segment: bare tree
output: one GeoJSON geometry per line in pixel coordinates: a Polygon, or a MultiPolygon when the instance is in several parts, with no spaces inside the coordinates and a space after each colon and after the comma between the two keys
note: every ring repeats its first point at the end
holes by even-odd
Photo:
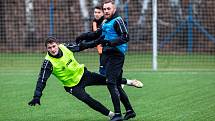
{"type": "Polygon", "coordinates": [[[26,27],[27,32],[26,39],[26,46],[33,46],[35,38],[35,26],[34,19],[33,8],[34,10],[33,5],[33,0],[25,0],[25,4],[26,8],[25,6],[26,16],[26,21],[27,29],[26,27]]]}
{"type": "Polygon", "coordinates": [[[94,7],[99,4],[100,0],[92,0],[92,2],[94,7]]]}
{"type": "Polygon", "coordinates": [[[202,3],[202,0],[192,0],[193,4],[193,10],[194,14],[196,14],[197,16],[199,7],[202,3]]]}
{"type": "Polygon", "coordinates": [[[83,19],[84,19],[84,29],[85,31],[89,31],[89,21],[90,17],[89,16],[89,12],[87,7],[86,0],[79,0],[80,6],[81,11],[83,19]]]}
{"type": "Polygon", "coordinates": [[[145,14],[147,9],[148,11],[148,5],[150,1],[151,0],[142,0],[141,3],[142,7],[141,12],[141,14],[137,23],[140,25],[144,25],[145,19],[145,14]]]}
{"type": "Polygon", "coordinates": [[[169,0],[170,5],[172,10],[176,15],[176,20],[179,22],[183,19],[182,14],[181,1],[182,0],[169,0]]]}

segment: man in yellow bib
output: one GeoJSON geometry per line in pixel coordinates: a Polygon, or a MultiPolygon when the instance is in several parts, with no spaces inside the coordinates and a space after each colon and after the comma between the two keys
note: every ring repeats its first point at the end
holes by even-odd
{"type": "MultiPolygon", "coordinates": [[[[93,109],[97,111],[106,116],[109,116],[111,119],[114,115],[114,113],[109,110],[103,105],[99,102],[91,97],[88,93],[85,92],[85,88],[86,86],[97,85],[107,85],[106,82],[106,77],[102,75],[92,72],[88,71],[86,67],[82,64],[79,64],[74,57],[72,51],[78,51],[74,47],[67,45],[59,44],[58,40],[54,37],[50,37],[46,39],[45,45],[47,50],[47,54],[41,68],[34,93],[33,99],[28,103],[31,106],[35,106],[36,104],[40,105],[40,99],[42,95],[42,91],[43,91],[46,85],[46,83],[51,74],[58,78],[58,79],[62,84],[67,92],[71,94],[86,104],[93,109]]],[[[79,52],[81,50],[79,49],[78,49],[79,52]]]]}
{"type": "Polygon", "coordinates": [[[85,86],[96,85],[105,85],[106,83],[106,78],[103,76],[89,71],[85,68],[83,64],[79,64],[75,59],[73,55],[73,52],[69,50],[69,46],[68,48],[64,45],[59,43],[57,39],[53,37],[50,37],[46,40],[45,45],[47,50],[47,54],[41,68],[36,87],[33,98],[28,104],[31,106],[35,106],[37,104],[41,105],[40,104],[40,99],[42,95],[42,92],[46,85],[46,82],[52,73],[55,77],[57,77],[64,87],[66,91],[74,96],[78,99],[85,103],[90,107],[106,116],[112,117],[114,114],[99,102],[91,97],[90,95],[85,92],[85,86]]]}

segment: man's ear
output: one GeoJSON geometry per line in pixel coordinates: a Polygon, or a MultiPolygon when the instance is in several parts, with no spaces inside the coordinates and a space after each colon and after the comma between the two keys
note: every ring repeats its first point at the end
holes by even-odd
{"type": "Polygon", "coordinates": [[[113,13],[117,12],[116,11],[116,8],[114,8],[114,12],[113,13]]]}

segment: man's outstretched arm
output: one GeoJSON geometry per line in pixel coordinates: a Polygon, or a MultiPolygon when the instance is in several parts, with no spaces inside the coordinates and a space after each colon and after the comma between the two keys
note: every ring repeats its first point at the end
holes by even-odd
{"type": "Polygon", "coordinates": [[[28,105],[32,106],[36,106],[34,105],[38,104],[40,105],[40,97],[42,96],[42,92],[44,89],[46,85],[46,83],[52,72],[52,65],[50,61],[46,60],[45,59],[41,67],[41,68],[37,82],[35,92],[34,90],[34,95],[32,100],[28,103],[28,105]]]}
{"type": "Polygon", "coordinates": [[[99,38],[102,34],[102,30],[103,29],[99,28],[95,31],[93,32],[88,32],[80,34],[77,38],[76,36],[76,41],[75,39],[76,43],[79,43],[84,40],[94,40],[99,38]]]}
{"type": "Polygon", "coordinates": [[[100,36],[100,37],[94,40],[83,40],[79,42],[71,42],[67,44],[65,44],[66,47],[73,52],[78,52],[86,49],[95,47],[100,44],[103,43],[104,39],[104,36],[100,36]]]}

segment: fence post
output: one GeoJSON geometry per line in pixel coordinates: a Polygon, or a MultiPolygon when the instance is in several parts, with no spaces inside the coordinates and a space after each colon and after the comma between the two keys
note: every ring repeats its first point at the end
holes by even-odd
{"type": "Polygon", "coordinates": [[[49,36],[52,36],[54,32],[54,1],[52,0],[50,0],[49,7],[49,36]]]}

